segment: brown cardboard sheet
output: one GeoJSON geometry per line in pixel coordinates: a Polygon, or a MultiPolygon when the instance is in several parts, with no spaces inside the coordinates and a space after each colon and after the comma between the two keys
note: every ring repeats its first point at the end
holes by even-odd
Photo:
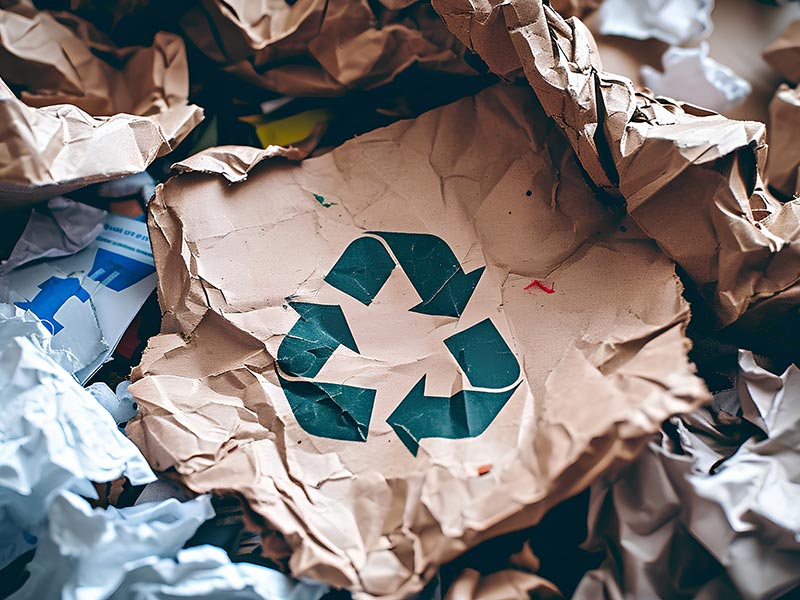
{"type": "Polygon", "coordinates": [[[252,149],[225,149],[247,167],[247,180],[231,185],[228,169],[196,156],[202,172],[187,169],[158,188],[148,218],[159,279],[159,299],[164,315],[161,335],[151,339],[130,388],[141,409],[127,431],[155,469],[172,474],[191,489],[239,495],[272,548],[278,534],[291,554],[290,572],[354,590],[358,597],[400,598],[423,587],[440,565],[487,538],[534,524],[549,507],[582,489],[607,468],[629,461],[668,415],[686,411],[710,398],[686,357],[689,311],[672,263],[623,211],[606,210],[586,183],[569,146],[526,88],[501,85],[424,115],[365,134],[320,157],[296,163],[268,160],[252,166],[252,149]]]}
{"type": "Polygon", "coordinates": [[[715,312],[719,326],[730,324],[752,307],[767,301],[777,306],[782,295],[793,295],[800,279],[800,257],[796,235],[798,227],[772,228],[776,220],[784,223],[795,218],[796,201],[782,205],[760,192],[766,152],[764,127],[761,123],[730,120],[699,108],[635,92],[631,80],[603,71],[592,35],[580,20],[564,18],[540,0],[479,3],[468,0],[434,0],[433,4],[455,35],[482,56],[492,70],[508,78],[523,72],[546,111],[564,131],[589,178],[611,198],[623,199],[632,218],[657,244],[685,270],[715,312]]]}

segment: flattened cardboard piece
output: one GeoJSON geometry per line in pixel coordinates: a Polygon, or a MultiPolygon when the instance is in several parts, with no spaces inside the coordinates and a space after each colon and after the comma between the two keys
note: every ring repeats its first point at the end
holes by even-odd
{"type": "Polygon", "coordinates": [[[768,130],[769,138],[769,151],[766,172],[767,183],[787,197],[791,197],[800,192],[798,185],[798,168],[800,168],[800,141],[797,134],[800,129],[800,87],[793,89],[784,84],[777,90],[774,98],[770,105],[770,121],[768,130]]]}
{"type": "Polygon", "coordinates": [[[155,287],[156,275],[146,227],[142,221],[108,213],[95,240],[74,255],[32,263],[7,272],[0,272],[0,299],[36,314],[53,336],[53,347],[68,351],[78,359],[80,367],[73,375],[82,383],[86,382],[111,355],[126,329],[155,287]]]}
{"type": "MultiPolygon", "coordinates": [[[[564,131],[590,179],[603,190],[626,201],[629,213],[643,230],[686,271],[715,312],[720,326],[729,324],[759,302],[790,294],[800,279],[800,259],[794,249],[799,240],[782,238],[753,213],[751,205],[762,203],[757,188],[766,157],[763,124],[733,121],[698,108],[635,92],[630,79],[603,72],[591,33],[577,19],[566,20],[541,0],[513,0],[482,5],[471,0],[433,0],[433,5],[456,36],[483,58],[493,71],[508,78],[523,71],[545,110],[564,131]]],[[[789,203],[781,209],[788,217],[795,212],[789,203]]]]}
{"type": "Polygon", "coordinates": [[[764,50],[763,55],[764,60],[784,77],[791,82],[795,84],[800,83],[800,19],[791,23],[779,37],[764,50]]]}
{"type": "Polygon", "coordinates": [[[189,91],[188,66],[183,39],[172,33],[160,32],[156,34],[150,47],[118,48],[90,23],[69,13],[51,13],[44,11],[28,16],[7,10],[0,10],[0,54],[3,64],[2,75],[7,84],[20,91],[22,100],[30,106],[39,107],[58,104],[71,104],[95,116],[108,116],[120,113],[151,115],[175,106],[186,106],[189,91]]]}
{"type": "Polygon", "coordinates": [[[157,471],[171,469],[192,491],[214,490],[241,495],[268,542],[278,531],[291,554],[290,571],[354,590],[359,597],[401,598],[420,589],[441,565],[482,540],[535,523],[547,508],[584,488],[607,467],[627,461],[668,414],[685,411],[709,397],[686,359],[688,310],[671,262],[630,221],[603,209],[584,181],[567,145],[525,89],[499,86],[417,118],[368,133],[323,156],[299,163],[265,162],[250,171],[247,181],[232,186],[221,176],[187,172],[159,187],[148,214],[164,317],[161,335],[151,339],[130,388],[141,409],[127,431],[157,471]]]}
{"type": "Polygon", "coordinates": [[[428,3],[402,1],[408,7],[400,14],[364,0],[301,0],[291,3],[255,3],[244,0],[203,0],[184,14],[180,22],[182,29],[197,47],[213,60],[228,65],[227,70],[255,85],[290,96],[321,96],[342,95],[353,89],[368,89],[390,82],[401,72],[415,64],[422,69],[469,75],[476,73],[463,59],[464,48],[448,31],[428,3]]]}
{"type": "Polygon", "coordinates": [[[33,203],[67,193],[87,185],[141,172],[156,158],[172,150],[202,118],[202,109],[192,105],[177,106],[150,117],[119,114],[109,117],[94,118],[75,106],[65,105],[50,106],[39,109],[25,106],[0,79],[0,209],[33,203]]]}

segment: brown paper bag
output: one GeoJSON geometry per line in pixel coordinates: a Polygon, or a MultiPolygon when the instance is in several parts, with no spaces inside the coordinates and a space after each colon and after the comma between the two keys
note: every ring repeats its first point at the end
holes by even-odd
{"type": "Polygon", "coordinates": [[[291,96],[320,96],[343,95],[354,89],[370,89],[390,82],[400,73],[414,66],[423,70],[468,75],[476,73],[463,59],[464,47],[449,32],[428,3],[403,0],[385,3],[389,8],[362,0],[301,0],[291,3],[253,2],[249,0],[202,0],[183,15],[180,24],[187,37],[212,60],[227,65],[226,69],[254,85],[291,96]],[[401,13],[388,9],[405,8],[401,13]]]}
{"type": "MultiPolygon", "coordinates": [[[[221,175],[186,172],[159,187],[148,215],[164,316],[162,334],[152,339],[129,388],[142,409],[127,431],[157,471],[172,470],[191,490],[239,494],[270,541],[277,530],[291,553],[290,572],[354,590],[360,596],[400,598],[421,588],[443,563],[486,538],[533,525],[549,507],[582,489],[605,468],[629,460],[665,417],[704,402],[709,395],[686,359],[688,310],[672,264],[625,215],[608,211],[598,202],[583,179],[569,147],[526,90],[501,85],[419,117],[361,136],[328,154],[296,164],[269,160],[249,169],[246,181],[232,185],[221,175]]],[[[199,157],[203,170],[242,173],[199,157]]]]}

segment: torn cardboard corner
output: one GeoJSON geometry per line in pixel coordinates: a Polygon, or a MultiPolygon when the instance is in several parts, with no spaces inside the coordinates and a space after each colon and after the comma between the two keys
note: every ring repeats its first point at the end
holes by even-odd
{"type": "Polygon", "coordinates": [[[534,524],[549,507],[584,488],[607,467],[629,460],[665,417],[703,403],[709,396],[686,359],[688,310],[672,264],[631,222],[602,208],[583,179],[567,145],[526,89],[502,86],[350,141],[330,153],[298,164],[268,161],[251,168],[247,181],[232,186],[220,175],[187,172],[159,187],[148,217],[164,316],[162,333],[151,340],[129,388],[142,410],[126,430],[157,470],[172,470],[190,490],[238,493],[268,538],[278,531],[291,551],[291,573],[354,590],[359,597],[401,598],[423,587],[441,565],[484,539],[534,524]]]}
{"type": "Polygon", "coordinates": [[[257,86],[291,96],[338,96],[354,89],[371,89],[390,82],[400,73],[412,67],[423,70],[466,75],[477,74],[464,60],[464,48],[448,31],[427,2],[403,1],[403,12],[362,0],[305,0],[283,3],[255,4],[246,0],[205,0],[192,7],[181,17],[180,24],[186,36],[213,61],[226,65],[226,70],[257,86]]]}
{"type": "Polygon", "coordinates": [[[784,84],[777,90],[774,98],[770,105],[769,144],[769,151],[766,172],[767,184],[788,198],[800,193],[800,188],[798,184],[798,170],[800,166],[800,144],[798,140],[797,133],[800,126],[800,88],[791,88],[784,84]]]}
{"type": "Polygon", "coordinates": [[[58,104],[71,104],[95,116],[109,116],[119,113],[150,115],[178,106],[186,106],[189,92],[188,64],[183,39],[173,33],[160,32],[156,34],[150,47],[119,48],[90,23],[70,13],[41,11],[33,14],[20,14],[11,10],[0,10],[0,47],[3,57],[3,77],[7,84],[19,92],[23,101],[30,106],[39,107],[58,104]]]}
{"type": "Polygon", "coordinates": [[[751,353],[742,351],[739,357],[740,371],[736,388],[716,394],[712,405],[666,423],[661,444],[652,443],[620,478],[612,482],[599,481],[592,487],[589,522],[589,546],[608,549],[607,559],[600,569],[585,576],[574,597],[578,599],[674,597],[759,599],[795,596],[800,578],[800,516],[796,502],[800,469],[798,437],[800,418],[800,370],[792,364],[781,376],[760,367],[751,353]]]}
{"type": "Polygon", "coordinates": [[[782,234],[800,235],[799,227],[772,228],[776,221],[784,223],[795,219],[796,203],[783,205],[765,200],[758,187],[766,156],[764,127],[761,123],[733,121],[697,108],[635,92],[629,79],[602,71],[593,36],[579,20],[566,20],[541,0],[512,0],[491,6],[464,0],[433,0],[433,5],[456,36],[473,50],[477,51],[492,70],[505,77],[522,69],[548,115],[562,128],[590,179],[610,195],[624,199],[630,216],[658,245],[684,269],[715,312],[720,326],[732,323],[752,307],[794,294],[800,280],[800,239],[782,234]]]}
{"type": "Polygon", "coordinates": [[[87,185],[141,172],[156,158],[172,150],[202,118],[202,109],[192,105],[177,106],[149,117],[120,114],[109,117],[94,118],[75,106],[63,105],[34,108],[24,105],[0,79],[0,209],[33,203],[67,193],[87,185]]]}
{"type": "Polygon", "coordinates": [[[794,84],[800,83],[800,19],[791,23],[780,36],[765,49],[763,53],[764,60],[784,77],[794,84]]]}

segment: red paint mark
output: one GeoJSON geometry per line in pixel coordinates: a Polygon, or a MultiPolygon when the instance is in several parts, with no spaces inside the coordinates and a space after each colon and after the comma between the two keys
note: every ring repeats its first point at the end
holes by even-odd
{"type": "Polygon", "coordinates": [[[492,465],[490,464],[486,464],[478,467],[477,470],[479,476],[482,476],[490,472],[492,465]]]}
{"type": "Polygon", "coordinates": [[[525,291],[527,291],[534,287],[538,287],[546,293],[551,294],[555,293],[555,289],[547,286],[538,280],[534,279],[529,285],[524,288],[525,291]]]}

